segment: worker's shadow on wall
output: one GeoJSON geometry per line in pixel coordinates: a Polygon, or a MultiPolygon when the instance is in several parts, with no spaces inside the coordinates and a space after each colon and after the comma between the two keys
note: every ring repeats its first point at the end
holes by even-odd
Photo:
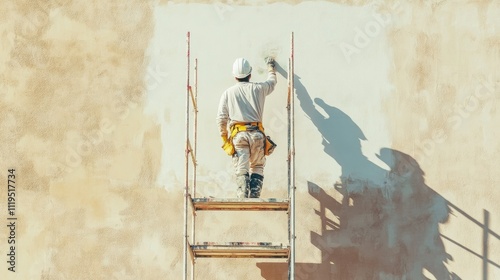
{"type": "MultiPolygon", "coordinates": [[[[368,159],[363,153],[361,147],[361,140],[367,140],[361,130],[347,114],[318,98],[313,101],[298,76],[295,76],[296,93],[302,109],[321,133],[325,153],[332,157],[342,168],[342,174],[339,182],[334,185],[337,199],[329,195],[319,186],[312,182],[308,182],[309,194],[319,201],[319,209],[315,211],[321,219],[321,233],[311,232],[311,243],[321,250],[322,259],[321,263],[296,263],[296,279],[429,279],[424,276],[424,271],[438,279],[461,279],[456,275],[450,273],[444,264],[452,257],[446,253],[439,231],[439,224],[447,221],[450,211],[445,199],[426,185],[423,171],[414,158],[395,149],[383,148],[377,156],[389,167],[384,169],[368,159]],[[320,107],[326,114],[321,113],[315,106],[320,107]]],[[[261,274],[267,280],[286,280],[287,264],[279,265],[275,263],[259,263],[261,274]]],[[[286,72],[280,67],[278,72],[286,77],[286,72]]],[[[297,255],[304,257],[304,251],[297,255]]]]}

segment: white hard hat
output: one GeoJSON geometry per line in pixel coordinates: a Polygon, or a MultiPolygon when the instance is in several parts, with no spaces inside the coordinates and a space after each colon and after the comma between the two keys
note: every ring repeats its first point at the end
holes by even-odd
{"type": "Polygon", "coordinates": [[[241,79],[246,77],[251,74],[252,68],[247,60],[243,58],[237,58],[233,64],[233,74],[235,78],[241,79]]]}

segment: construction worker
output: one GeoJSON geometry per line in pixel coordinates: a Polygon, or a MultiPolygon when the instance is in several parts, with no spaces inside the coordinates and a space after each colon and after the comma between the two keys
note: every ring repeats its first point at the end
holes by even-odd
{"type": "Polygon", "coordinates": [[[262,188],[264,176],[263,172],[266,160],[265,155],[269,151],[265,151],[266,146],[266,138],[262,124],[262,120],[265,101],[266,96],[270,94],[274,89],[277,82],[275,70],[275,61],[271,58],[266,58],[268,73],[268,79],[264,82],[250,82],[252,68],[247,60],[243,58],[237,58],[233,64],[233,74],[238,83],[224,91],[221,97],[216,118],[223,144],[224,149],[232,158],[235,170],[237,187],[237,198],[259,198],[262,188]]]}

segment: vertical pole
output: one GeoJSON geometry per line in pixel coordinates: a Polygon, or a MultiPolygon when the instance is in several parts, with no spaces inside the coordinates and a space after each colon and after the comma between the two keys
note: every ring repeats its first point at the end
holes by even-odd
{"type": "Polygon", "coordinates": [[[294,108],[294,96],[295,92],[294,85],[294,33],[292,32],[291,36],[291,40],[290,77],[290,88],[291,94],[290,101],[290,176],[291,174],[290,183],[291,194],[290,209],[291,213],[290,216],[291,224],[290,228],[291,232],[290,233],[291,237],[290,244],[290,279],[293,280],[295,279],[295,131],[294,108]]]}
{"type": "Polygon", "coordinates": [[[291,202],[292,197],[291,192],[292,192],[291,187],[291,94],[292,90],[291,85],[291,68],[291,56],[288,61],[288,73],[287,77],[288,81],[287,104],[286,109],[287,107],[287,143],[288,147],[287,164],[287,174],[288,182],[287,180],[288,194],[288,198],[290,202],[290,206],[288,212],[288,239],[290,246],[290,253],[288,261],[288,280],[292,279],[292,256],[293,252],[292,247],[292,225],[291,221],[292,217],[292,200],[291,202]]]}
{"type": "Polygon", "coordinates": [[[186,124],[185,139],[185,176],[184,199],[184,226],[183,239],[184,245],[183,268],[183,279],[187,280],[187,276],[188,248],[188,234],[187,230],[188,226],[188,215],[189,177],[189,113],[189,103],[190,95],[189,91],[190,83],[189,77],[190,77],[190,32],[187,32],[187,73],[186,96],[186,105],[185,120],[186,124]]]}
{"type": "MultiPolygon", "coordinates": [[[[197,168],[197,135],[198,113],[198,101],[197,97],[198,89],[197,75],[198,71],[198,61],[195,57],[194,74],[194,101],[196,105],[194,107],[194,123],[193,134],[194,140],[193,153],[195,161],[193,164],[193,179],[192,196],[196,198],[196,190],[197,168]]],[[[195,245],[195,232],[196,212],[193,216],[192,227],[192,242],[191,244],[195,245]]],[[[194,280],[195,272],[195,265],[192,265],[191,280],[194,280]]]]}
{"type": "Polygon", "coordinates": [[[197,131],[198,123],[198,98],[197,100],[198,94],[198,59],[195,58],[194,65],[194,90],[193,95],[194,93],[194,99],[196,106],[194,109],[194,123],[193,134],[194,140],[193,153],[195,161],[194,164],[193,175],[193,179],[192,196],[196,198],[196,190],[197,182],[196,184],[197,172],[197,141],[198,135],[197,131]]]}
{"type": "MultiPolygon", "coordinates": [[[[287,102],[286,108],[287,110],[287,147],[288,151],[287,156],[287,194],[289,200],[291,197],[291,187],[290,189],[291,183],[291,152],[290,154],[291,148],[291,106],[290,101],[292,89],[291,88],[291,58],[288,59],[287,83],[288,81],[287,102]]],[[[290,228],[289,229],[289,234],[290,234],[290,228]]],[[[290,213],[289,211],[289,215],[290,217],[290,213]]],[[[289,239],[290,239],[290,235],[289,235],[289,239]]],[[[289,226],[290,227],[290,223],[289,226]]]]}
{"type": "Polygon", "coordinates": [[[488,278],[488,246],[489,226],[489,213],[487,210],[483,209],[484,222],[483,223],[483,242],[482,251],[483,265],[482,263],[483,269],[483,280],[487,280],[488,278]]]}

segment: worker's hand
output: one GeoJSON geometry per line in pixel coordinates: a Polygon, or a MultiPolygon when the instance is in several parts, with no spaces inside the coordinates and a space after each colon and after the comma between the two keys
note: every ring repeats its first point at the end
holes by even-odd
{"type": "Polygon", "coordinates": [[[273,67],[274,69],[275,65],[275,61],[274,58],[270,57],[266,57],[266,59],[265,60],[267,65],[273,67]]]}
{"type": "Polygon", "coordinates": [[[268,57],[265,59],[268,69],[269,72],[274,72],[275,70],[275,62],[274,58],[270,57],[268,57]]]}

